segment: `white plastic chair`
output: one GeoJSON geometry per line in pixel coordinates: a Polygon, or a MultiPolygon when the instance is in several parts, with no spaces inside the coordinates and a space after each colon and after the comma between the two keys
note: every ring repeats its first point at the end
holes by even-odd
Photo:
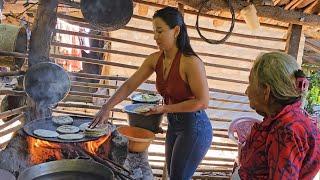
{"type": "Polygon", "coordinates": [[[241,118],[234,119],[231,123],[228,130],[228,134],[229,138],[233,140],[239,144],[243,144],[246,140],[247,136],[250,134],[252,126],[256,123],[260,123],[263,121],[254,118],[248,117],[239,117],[241,118]],[[236,140],[235,136],[235,132],[236,133],[238,138],[236,140]]]}

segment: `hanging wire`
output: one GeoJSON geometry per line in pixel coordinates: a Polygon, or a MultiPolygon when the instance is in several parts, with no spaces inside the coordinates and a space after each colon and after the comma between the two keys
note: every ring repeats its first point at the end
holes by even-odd
{"type": "Polygon", "coordinates": [[[232,0],[228,0],[228,4],[230,11],[230,12],[232,16],[231,25],[229,30],[227,34],[220,40],[214,40],[208,39],[201,34],[199,26],[199,17],[203,8],[210,0],[204,0],[204,1],[201,5],[197,14],[196,25],[196,29],[198,33],[201,38],[202,39],[206,42],[212,44],[220,44],[225,42],[231,35],[234,27],[235,21],[235,14],[234,9],[232,5],[232,0]]]}

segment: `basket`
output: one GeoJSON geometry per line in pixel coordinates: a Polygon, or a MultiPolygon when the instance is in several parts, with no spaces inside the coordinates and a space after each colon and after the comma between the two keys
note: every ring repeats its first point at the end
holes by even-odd
{"type": "MultiPolygon", "coordinates": [[[[26,53],[27,51],[27,34],[25,28],[17,26],[6,24],[0,24],[0,50],[4,51],[26,53]]],[[[20,69],[23,64],[25,60],[24,58],[17,58],[10,56],[0,56],[0,66],[3,66],[8,67],[12,70],[15,70],[20,69]]]]}
{"type": "Polygon", "coordinates": [[[129,146],[128,148],[130,152],[143,152],[147,150],[150,144],[154,139],[155,137],[154,133],[148,130],[141,128],[129,126],[122,126],[117,128],[118,132],[127,138],[128,138],[129,142],[129,146]]]}

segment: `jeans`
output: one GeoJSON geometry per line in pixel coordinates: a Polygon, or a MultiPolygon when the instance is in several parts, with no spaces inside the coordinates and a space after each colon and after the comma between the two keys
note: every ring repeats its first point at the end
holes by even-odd
{"type": "Polygon", "coordinates": [[[167,117],[168,117],[168,128],[166,136],[166,161],[169,175],[171,180],[190,180],[195,171],[197,167],[207,152],[212,142],[212,127],[209,119],[206,114],[204,110],[201,110],[196,112],[178,113],[169,113],[167,117]]]}

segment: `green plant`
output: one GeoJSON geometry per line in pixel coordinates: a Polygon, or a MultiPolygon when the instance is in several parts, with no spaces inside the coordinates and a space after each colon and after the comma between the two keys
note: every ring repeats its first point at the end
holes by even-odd
{"type": "Polygon", "coordinates": [[[312,114],[313,112],[313,106],[318,105],[320,105],[320,71],[316,71],[312,73],[309,80],[310,81],[308,94],[307,97],[307,103],[306,110],[310,113],[312,114]]]}

